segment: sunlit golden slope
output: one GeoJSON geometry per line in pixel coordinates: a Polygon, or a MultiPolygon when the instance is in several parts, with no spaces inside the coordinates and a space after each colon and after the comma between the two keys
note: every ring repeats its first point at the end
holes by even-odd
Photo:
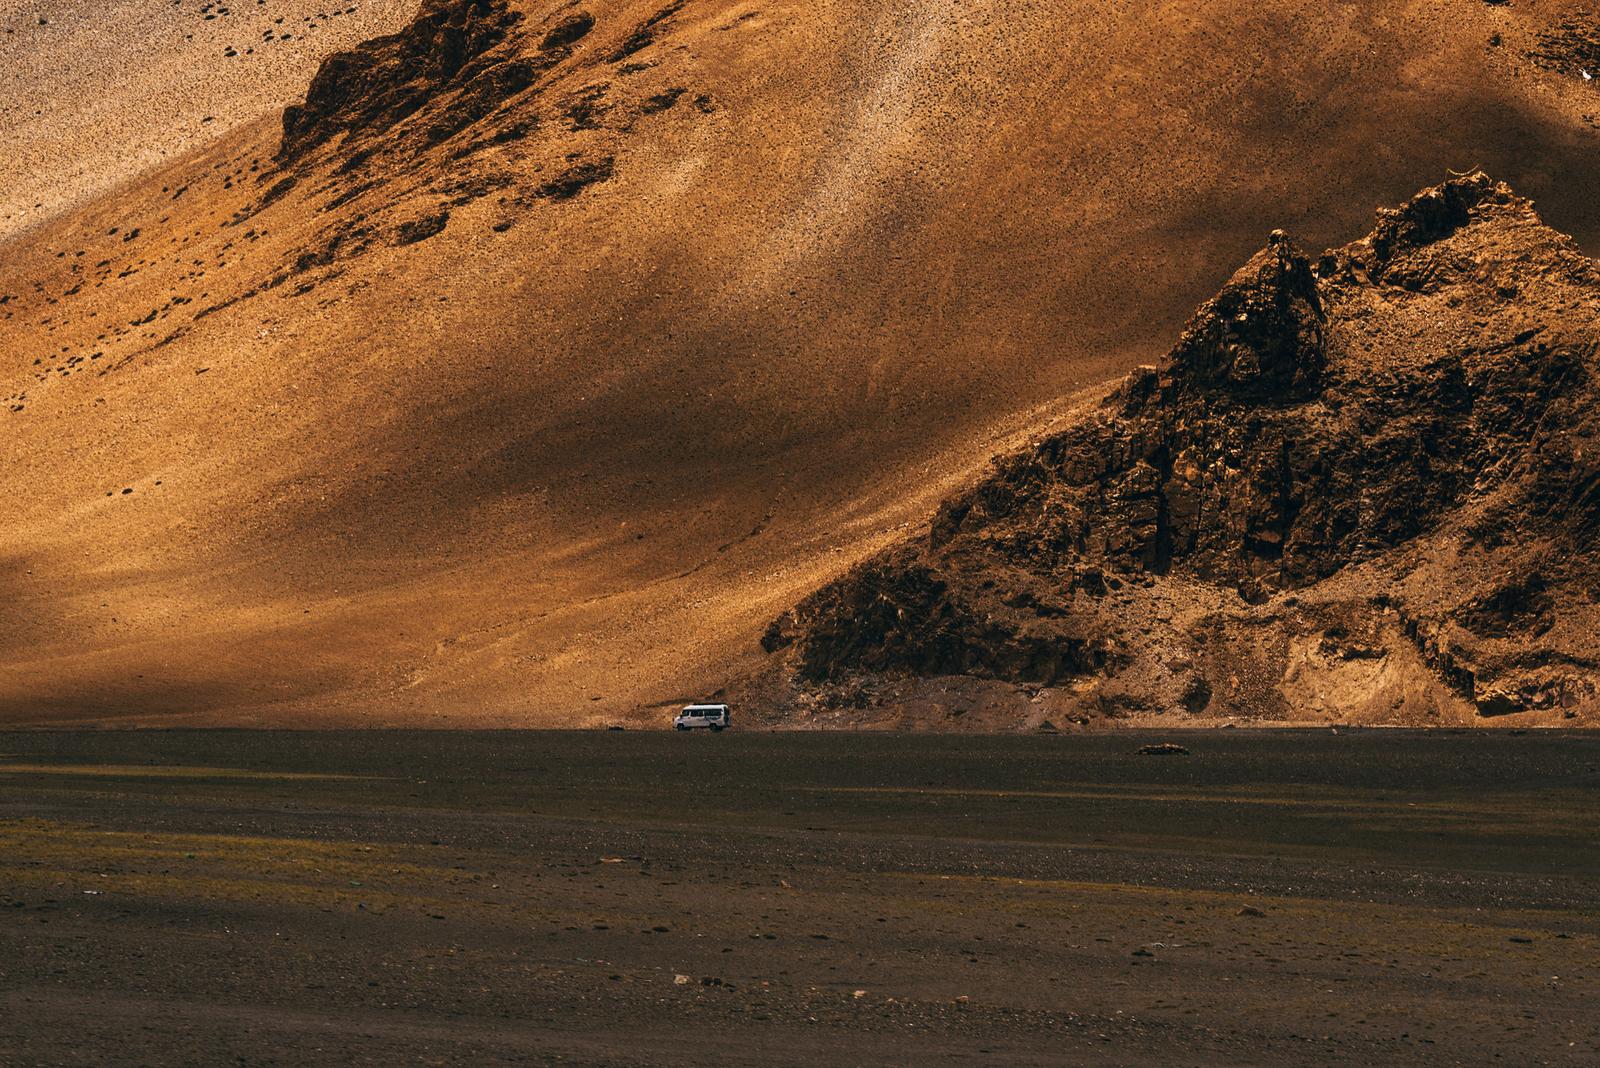
{"type": "MultiPolygon", "coordinates": [[[[1372,208],[1476,163],[1538,200],[1544,218],[1592,249],[1599,230],[1593,88],[1580,77],[1584,36],[1545,36],[1579,5],[1436,0],[1400,4],[872,2],[511,3],[457,0],[347,69],[377,73],[328,82],[281,158],[277,78],[238,84],[238,105],[184,111],[183,155],[161,169],[79,116],[152,97],[148,82],[77,77],[72,117],[0,112],[7,141],[68,149],[47,164],[99,194],[46,220],[30,214],[0,249],[0,417],[8,460],[0,474],[0,715],[6,722],[563,724],[655,717],[660,704],[711,692],[758,663],[761,630],[781,610],[913,522],[1005,445],[1051,424],[1078,390],[1167,350],[1183,320],[1279,225],[1313,245],[1367,230],[1372,208]],[[483,51],[438,62],[470,37],[483,51]]],[[[170,35],[97,38],[112,57],[178,47],[170,35]]],[[[23,98],[64,82],[51,63],[24,72],[23,98]]],[[[403,22],[357,7],[374,28],[403,22]]]]}

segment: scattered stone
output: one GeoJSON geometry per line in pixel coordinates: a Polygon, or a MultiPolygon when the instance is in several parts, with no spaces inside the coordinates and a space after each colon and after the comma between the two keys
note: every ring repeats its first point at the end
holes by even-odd
{"type": "Polygon", "coordinates": [[[1190,755],[1190,750],[1176,743],[1155,743],[1142,746],[1139,750],[1140,755],[1190,755]]]}

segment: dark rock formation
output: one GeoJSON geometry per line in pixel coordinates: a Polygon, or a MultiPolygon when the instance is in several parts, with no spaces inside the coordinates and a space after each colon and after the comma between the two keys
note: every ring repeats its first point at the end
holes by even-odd
{"type": "Polygon", "coordinates": [[[1051,686],[1089,679],[1094,708],[1281,717],[1298,701],[1380,716],[1382,702],[1422,716],[1458,701],[1496,712],[1587,704],[1596,692],[1595,557],[1600,514],[1595,375],[1600,358],[1600,279],[1595,264],[1539,222],[1529,203],[1481,175],[1454,179],[1381,216],[1371,236],[1313,259],[1278,232],[1195,317],[1162,367],[1139,371],[1070,429],[997,461],[990,477],[940,507],[925,538],[886,551],[810,597],[769,628],[765,648],[786,651],[799,687],[858,677],[968,675],[1051,686]]]}
{"type": "MultiPolygon", "coordinates": [[[[379,249],[408,247],[443,233],[453,211],[495,194],[502,217],[490,224],[493,233],[509,232],[519,214],[563,204],[613,177],[646,116],[655,124],[681,125],[713,110],[705,93],[695,97],[696,109],[666,116],[689,87],[674,83],[670,63],[653,78],[629,78],[622,85],[591,78],[604,49],[587,61],[580,56],[598,22],[591,13],[567,5],[536,22],[502,0],[425,0],[418,15],[404,30],[332,55],[321,66],[302,103],[285,108],[275,165],[260,172],[261,195],[227,225],[239,225],[263,212],[310,209],[329,220],[309,246],[298,251],[263,289],[271,289],[294,275],[323,270],[327,273],[299,281],[299,294],[343,270],[342,261],[379,249]]],[[[659,10],[629,37],[651,42],[670,32],[680,2],[659,10]]],[[[225,308],[232,300],[202,309],[201,316],[225,308]]]]}
{"type": "Polygon", "coordinates": [[[402,32],[365,42],[354,50],[334,53],[325,60],[309,86],[304,103],[285,108],[278,159],[291,160],[343,134],[367,139],[380,135],[448,89],[463,92],[462,115],[479,113],[530,84],[537,67],[528,59],[486,55],[503,41],[522,16],[507,7],[505,0],[426,0],[417,18],[402,32]]]}

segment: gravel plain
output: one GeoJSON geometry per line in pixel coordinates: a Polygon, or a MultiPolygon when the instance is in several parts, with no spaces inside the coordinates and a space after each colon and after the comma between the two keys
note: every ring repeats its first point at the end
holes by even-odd
{"type": "Polygon", "coordinates": [[[1135,732],[1050,736],[597,732],[93,732],[0,734],[0,1065],[887,1064],[1593,1064],[1600,1055],[1600,918],[1600,738],[1576,732],[1220,731],[1173,735],[1135,732]],[[1178,740],[1189,755],[1142,756],[1142,745],[1178,740]]]}

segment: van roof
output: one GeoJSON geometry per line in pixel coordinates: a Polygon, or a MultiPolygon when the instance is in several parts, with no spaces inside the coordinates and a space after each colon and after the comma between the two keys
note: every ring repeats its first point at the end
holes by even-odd
{"type": "Polygon", "coordinates": [[[683,711],[714,710],[725,710],[728,706],[725,704],[691,704],[684,707],[683,711]]]}

